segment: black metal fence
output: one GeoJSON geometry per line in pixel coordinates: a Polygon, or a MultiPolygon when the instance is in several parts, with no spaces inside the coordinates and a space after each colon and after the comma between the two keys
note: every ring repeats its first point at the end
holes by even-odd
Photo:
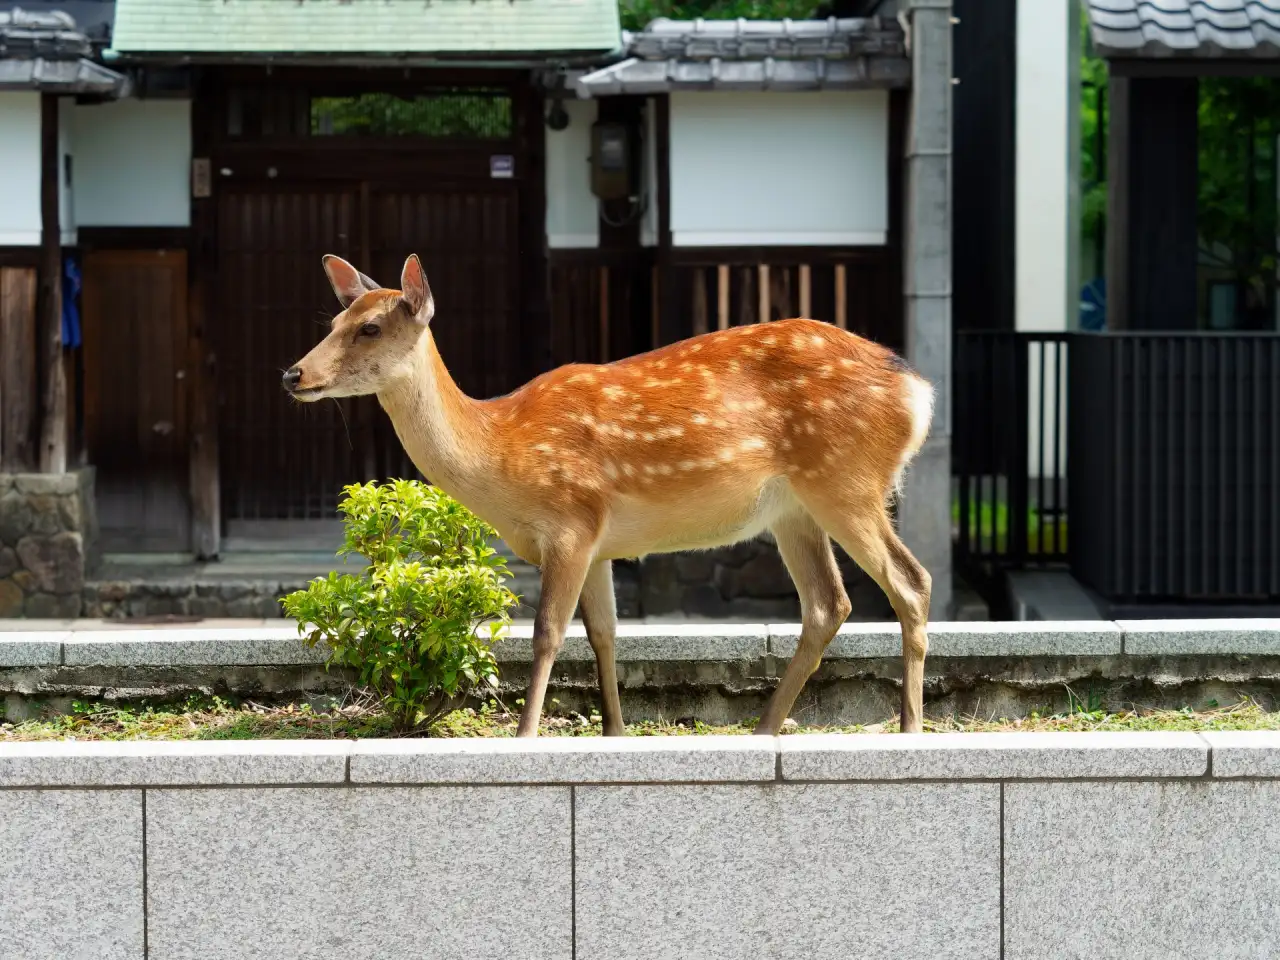
{"type": "Polygon", "coordinates": [[[1070,436],[1072,543],[1072,574],[1110,600],[1134,602],[1273,601],[1280,597],[1280,334],[1142,334],[1081,334],[1073,340],[1070,392],[1074,428],[1070,436]]]}
{"type": "Polygon", "coordinates": [[[1067,560],[1067,385],[1070,333],[957,332],[954,349],[953,470],[956,477],[955,516],[958,558],[970,574],[987,567],[1021,567],[1030,564],[1063,563],[1067,560]]]}
{"type": "Polygon", "coordinates": [[[1132,603],[1263,602],[1280,600],[1280,335],[1204,333],[1038,333],[981,331],[956,333],[953,444],[957,560],[968,575],[1069,561],[1073,576],[1111,601],[1132,603]]]}

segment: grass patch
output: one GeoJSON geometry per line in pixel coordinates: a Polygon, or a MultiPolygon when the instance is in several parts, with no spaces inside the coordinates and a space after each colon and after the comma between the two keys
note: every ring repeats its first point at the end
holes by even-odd
{"type": "MultiPolygon", "coordinates": [[[[341,739],[395,737],[390,718],[372,704],[352,703],[319,710],[304,704],[265,705],[252,702],[233,703],[219,698],[194,698],[178,704],[130,705],[79,702],[70,714],[0,724],[0,742],[73,740],[82,741],[157,740],[341,739]]],[[[924,721],[928,732],[1071,731],[1143,731],[1280,730],[1280,712],[1269,712],[1251,700],[1230,706],[1196,710],[1081,711],[1016,719],[937,719],[924,721]]],[[[482,708],[453,711],[419,736],[450,737],[509,737],[515,735],[518,713],[493,701],[482,708]]],[[[635,736],[722,734],[749,734],[754,722],[730,725],[653,721],[628,724],[627,734],[635,736]]],[[[545,736],[599,736],[601,731],[600,717],[558,713],[545,717],[540,732],[545,736]]],[[[867,726],[792,725],[787,733],[833,732],[869,735],[898,732],[898,719],[867,726]]]]}
{"type": "MultiPolygon", "coordinates": [[[[994,503],[984,501],[971,504],[969,515],[969,539],[979,550],[988,550],[993,543],[996,554],[1009,553],[1009,512],[1007,504],[1002,501],[994,503]]],[[[1042,516],[1035,508],[1028,508],[1026,525],[1029,551],[1033,555],[1045,552],[1065,553],[1067,546],[1067,521],[1065,517],[1042,516]]],[[[951,510],[953,529],[960,531],[960,502],[953,499],[951,510]]]]}

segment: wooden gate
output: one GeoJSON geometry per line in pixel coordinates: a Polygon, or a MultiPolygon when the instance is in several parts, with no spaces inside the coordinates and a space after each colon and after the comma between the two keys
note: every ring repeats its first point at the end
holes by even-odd
{"type": "Polygon", "coordinates": [[[417,252],[426,268],[438,309],[432,332],[460,388],[478,398],[513,390],[522,377],[519,235],[522,192],[536,181],[525,165],[524,128],[541,118],[516,75],[458,75],[456,86],[378,73],[281,68],[266,79],[260,72],[228,69],[207,86],[200,110],[214,128],[209,132],[216,227],[215,313],[210,325],[217,354],[220,491],[227,539],[309,535],[296,527],[332,519],[344,483],[417,475],[373,397],[298,405],[282,392],[279,376],[327,334],[330,319],[340,309],[320,265],[323,254],[338,253],[380,283],[396,288],[405,257],[417,252]]]}
{"type": "Polygon", "coordinates": [[[385,285],[397,286],[405,257],[414,251],[424,260],[438,312],[432,333],[460,388],[477,397],[493,396],[512,389],[519,366],[515,190],[509,186],[490,188],[395,189],[340,182],[286,188],[262,186],[222,190],[218,203],[219,275],[218,345],[223,507],[227,522],[332,519],[344,483],[418,475],[373,397],[302,405],[289,400],[280,387],[280,374],[326,335],[330,318],[340,309],[320,265],[323,254],[336,252],[385,285]]]}

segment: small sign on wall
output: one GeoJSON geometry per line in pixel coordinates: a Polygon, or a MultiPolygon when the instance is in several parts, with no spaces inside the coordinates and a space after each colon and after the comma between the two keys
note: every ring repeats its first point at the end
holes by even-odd
{"type": "Polygon", "coordinates": [[[508,179],[513,177],[514,173],[514,158],[510,155],[491,155],[490,160],[490,174],[491,178],[497,178],[508,179]]]}
{"type": "Polygon", "coordinates": [[[192,174],[191,178],[193,198],[198,199],[211,197],[211,164],[209,158],[192,158],[192,174]]]}

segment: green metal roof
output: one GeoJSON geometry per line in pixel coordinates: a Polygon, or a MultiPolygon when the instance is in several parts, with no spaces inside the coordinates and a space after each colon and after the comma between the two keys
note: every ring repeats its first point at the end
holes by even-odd
{"type": "Polygon", "coordinates": [[[167,54],[214,56],[221,55],[376,56],[490,54],[496,58],[554,52],[609,52],[620,46],[620,24],[616,0],[117,0],[111,51],[121,56],[167,54]]]}

